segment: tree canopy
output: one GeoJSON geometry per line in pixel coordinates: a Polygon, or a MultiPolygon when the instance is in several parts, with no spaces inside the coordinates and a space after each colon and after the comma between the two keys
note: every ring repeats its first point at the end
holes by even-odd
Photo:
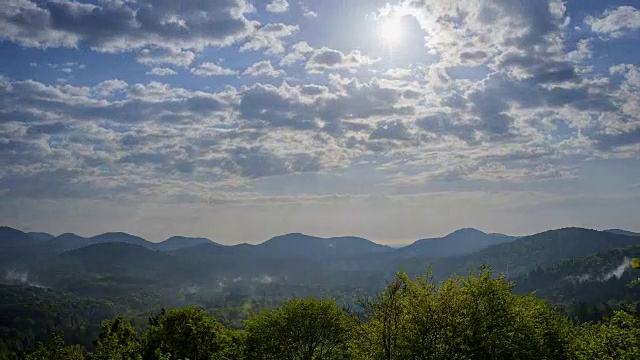
{"type": "Polygon", "coordinates": [[[333,300],[312,298],[304,299],[294,298],[274,308],[267,308],[254,312],[240,330],[226,328],[201,308],[191,307],[169,310],[150,317],[145,332],[139,333],[122,315],[103,323],[91,352],[76,345],[66,345],[62,334],[53,335],[48,343],[40,343],[30,351],[17,357],[31,360],[48,359],[171,360],[175,359],[208,360],[254,359],[305,360],[346,359],[355,360],[520,359],[640,359],[640,319],[633,314],[618,310],[607,322],[576,325],[543,300],[534,296],[514,293],[512,284],[503,276],[494,276],[486,267],[464,277],[456,276],[436,283],[430,275],[412,278],[401,272],[376,297],[360,299],[358,308],[343,309],[333,300]]]}

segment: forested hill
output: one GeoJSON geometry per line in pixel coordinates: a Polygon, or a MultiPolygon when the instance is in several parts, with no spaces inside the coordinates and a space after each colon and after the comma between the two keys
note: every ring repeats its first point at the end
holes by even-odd
{"type": "Polygon", "coordinates": [[[354,360],[389,359],[566,359],[585,360],[608,359],[636,359],[640,351],[640,318],[623,311],[616,312],[612,318],[600,324],[574,325],[542,300],[532,296],[515,295],[504,277],[495,278],[490,272],[482,271],[465,277],[452,277],[439,287],[426,277],[412,279],[401,273],[374,297],[349,310],[342,309],[332,300],[310,299],[291,299],[272,309],[263,309],[253,312],[245,322],[243,329],[231,329],[224,326],[204,310],[194,307],[162,311],[149,317],[145,331],[139,331],[121,316],[103,323],[90,350],[77,345],[65,345],[65,333],[53,334],[46,343],[40,343],[30,351],[17,355],[28,360],[134,359],[257,360],[284,359],[298,360],[331,359],[354,360]]]}
{"type": "Polygon", "coordinates": [[[538,296],[550,299],[553,303],[564,303],[579,302],[595,304],[608,303],[613,304],[617,303],[640,304],[640,286],[629,286],[640,274],[631,270],[633,258],[640,258],[640,244],[625,248],[618,248],[598,253],[588,257],[571,259],[546,267],[538,267],[513,279],[517,291],[526,293],[535,292],[538,296]]]}
{"type": "Polygon", "coordinates": [[[199,307],[216,316],[217,321],[231,328],[241,329],[251,313],[262,307],[273,308],[293,297],[334,299],[339,306],[354,307],[360,298],[374,297],[394,278],[397,271],[405,271],[412,277],[430,271],[438,282],[455,274],[464,275],[484,264],[515,282],[515,290],[520,293],[535,292],[537,296],[567,308],[573,320],[602,319],[614,309],[637,305],[637,289],[626,286],[639,276],[629,266],[630,259],[639,255],[640,237],[618,231],[599,231],[576,228],[566,228],[520,237],[486,233],[471,229],[464,229],[444,237],[418,241],[409,250],[392,248],[357,237],[320,238],[301,234],[290,234],[273,238],[261,244],[226,246],[204,238],[173,237],[162,243],[151,243],[139,237],[117,232],[91,237],[82,237],[72,234],[54,236],[42,233],[26,233],[10,228],[0,228],[0,282],[8,285],[0,288],[5,314],[0,326],[0,333],[14,340],[0,344],[6,351],[32,348],[36,340],[45,340],[55,331],[64,330],[67,340],[89,347],[101,321],[121,312],[142,330],[149,313],[164,308],[199,307]],[[596,309],[583,316],[568,308],[578,303],[596,309]],[[64,322],[61,314],[69,314],[72,324],[64,322]]]}

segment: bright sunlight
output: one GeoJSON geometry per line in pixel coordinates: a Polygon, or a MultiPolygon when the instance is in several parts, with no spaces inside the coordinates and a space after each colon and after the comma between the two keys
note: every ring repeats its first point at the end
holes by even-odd
{"type": "Polygon", "coordinates": [[[402,39],[403,35],[403,30],[402,23],[400,17],[396,16],[388,16],[390,17],[383,18],[379,20],[379,34],[383,41],[388,44],[391,45],[398,43],[402,39]]]}

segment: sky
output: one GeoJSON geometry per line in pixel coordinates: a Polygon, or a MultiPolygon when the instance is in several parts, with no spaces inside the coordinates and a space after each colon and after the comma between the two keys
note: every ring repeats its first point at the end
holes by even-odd
{"type": "Polygon", "coordinates": [[[518,235],[568,226],[640,230],[640,9],[638,1],[569,0],[313,0],[4,0],[0,2],[0,223],[25,230],[93,235],[109,231],[125,231],[157,242],[171,235],[204,236],[222,243],[255,243],[283,233],[298,232],[321,236],[358,235],[383,243],[404,243],[469,227],[518,235]]]}

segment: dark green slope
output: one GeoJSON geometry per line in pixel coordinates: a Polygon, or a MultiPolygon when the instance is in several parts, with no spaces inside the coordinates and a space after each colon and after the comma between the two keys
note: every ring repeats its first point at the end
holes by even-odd
{"type": "Polygon", "coordinates": [[[173,236],[159,243],[153,245],[154,248],[163,251],[170,251],[182,249],[200,245],[205,244],[209,244],[213,245],[222,246],[208,239],[204,238],[198,238],[178,236],[173,236]]]}
{"type": "Polygon", "coordinates": [[[189,272],[186,265],[177,260],[174,256],[133,244],[121,243],[106,243],[92,245],[51,256],[44,261],[32,264],[28,269],[29,280],[60,291],[65,291],[88,296],[127,296],[144,289],[161,289],[174,286],[185,280],[189,272]]]}
{"type": "Polygon", "coordinates": [[[388,252],[394,250],[386,246],[375,243],[363,238],[355,237],[343,237],[323,238],[297,233],[293,233],[275,237],[255,246],[256,252],[263,256],[277,257],[282,258],[294,258],[292,257],[322,259],[327,257],[331,258],[388,252]]]}
{"type": "MultiPolygon", "coordinates": [[[[557,230],[552,230],[537,234],[523,237],[507,243],[492,246],[475,253],[461,256],[439,259],[432,262],[434,273],[437,277],[446,277],[453,273],[464,274],[482,264],[490,266],[494,271],[504,273],[511,277],[527,272],[540,266],[547,266],[559,263],[565,260],[589,256],[596,253],[634,245],[640,245],[640,237],[633,237],[606,232],[579,228],[565,228],[557,230]]],[[[415,260],[405,262],[405,268],[411,271],[423,272],[429,262],[428,260],[415,260]]],[[[403,266],[400,261],[398,266],[403,266]]]]}
{"type": "Polygon", "coordinates": [[[575,259],[567,260],[553,266],[537,268],[513,279],[517,291],[526,293],[535,291],[538,296],[545,297],[555,303],[581,302],[595,304],[607,302],[614,303],[636,302],[640,300],[640,286],[628,286],[632,281],[640,278],[640,272],[631,268],[631,259],[640,257],[640,245],[626,247],[598,253],[591,256],[575,259]]]}
{"type": "Polygon", "coordinates": [[[435,258],[455,256],[473,253],[493,245],[500,244],[512,241],[517,238],[502,234],[486,233],[476,229],[464,228],[440,238],[434,238],[422,239],[397,250],[398,253],[408,257],[426,257],[435,258]]]}

